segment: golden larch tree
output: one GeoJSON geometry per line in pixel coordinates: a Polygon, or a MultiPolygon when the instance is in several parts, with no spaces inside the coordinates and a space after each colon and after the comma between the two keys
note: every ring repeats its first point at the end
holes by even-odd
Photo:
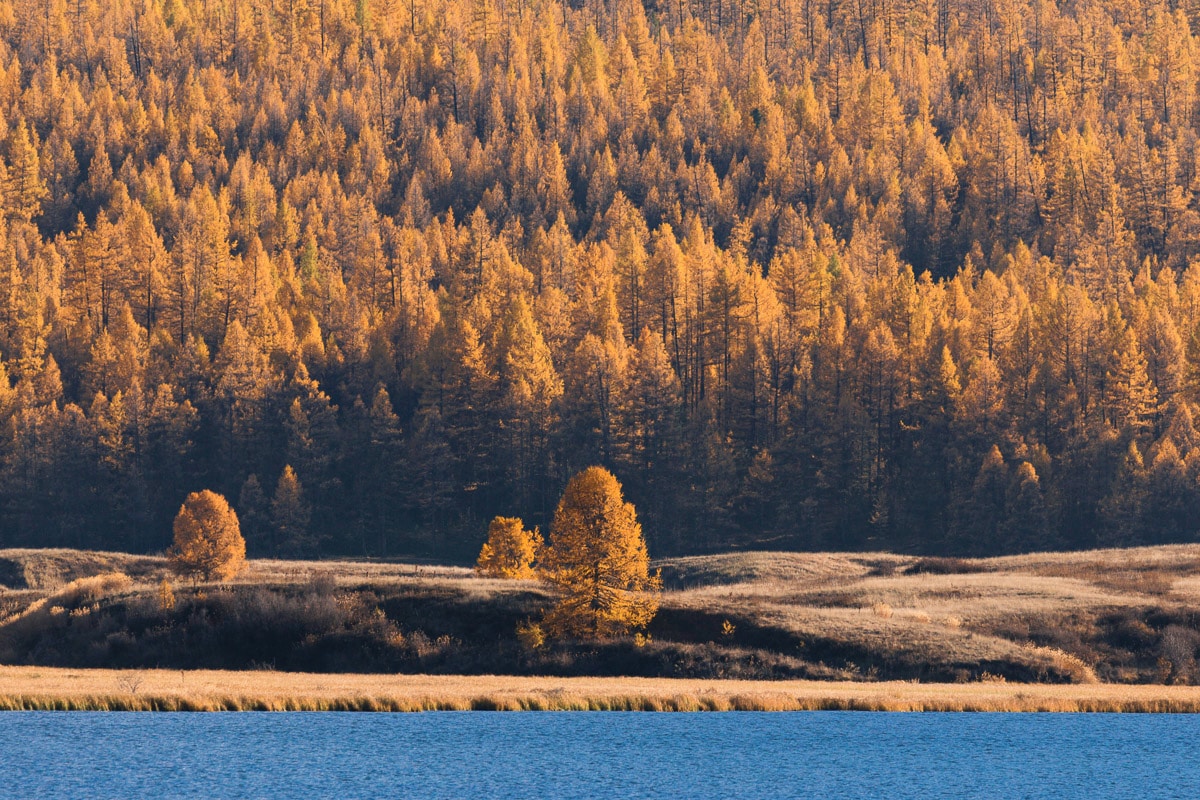
{"type": "Polygon", "coordinates": [[[543,559],[543,577],[559,591],[558,603],[546,614],[545,625],[553,635],[597,639],[614,637],[644,627],[651,621],[658,608],[661,578],[649,573],[649,555],[633,505],[624,501],[620,484],[609,471],[601,467],[590,467],[570,480],[558,505],[552,523],[550,544],[543,559]]]}
{"type": "Polygon", "coordinates": [[[534,563],[543,548],[543,540],[537,529],[527,530],[520,518],[497,516],[490,522],[488,540],[483,544],[476,563],[476,572],[483,576],[513,579],[531,579],[535,577],[534,563]]]}
{"type": "Polygon", "coordinates": [[[174,542],[168,553],[173,568],[177,573],[209,580],[229,580],[245,568],[245,544],[236,514],[223,496],[208,490],[189,494],[174,520],[174,542]]]}

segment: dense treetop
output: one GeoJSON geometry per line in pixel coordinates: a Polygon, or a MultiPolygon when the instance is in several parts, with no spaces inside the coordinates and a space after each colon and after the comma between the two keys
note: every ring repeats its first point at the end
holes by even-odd
{"type": "Polygon", "coordinates": [[[612,469],[639,510],[652,553],[751,545],[982,551],[1194,539],[1199,516],[1200,228],[1196,15],[1190,6],[1145,2],[1013,0],[681,0],[671,3],[442,0],[0,0],[0,544],[162,549],[183,496],[210,487],[233,501],[251,552],[419,553],[473,558],[496,513],[546,525],[568,476],[593,463],[612,469]]]}

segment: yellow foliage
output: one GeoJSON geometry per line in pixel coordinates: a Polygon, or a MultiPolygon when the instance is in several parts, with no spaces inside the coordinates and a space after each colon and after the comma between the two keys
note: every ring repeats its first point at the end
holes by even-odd
{"type": "Polygon", "coordinates": [[[519,518],[496,516],[489,525],[489,535],[479,554],[476,565],[476,571],[483,576],[513,579],[532,579],[536,575],[533,565],[543,546],[542,537],[536,528],[532,531],[527,530],[519,518]]]}
{"type": "Polygon", "coordinates": [[[525,648],[532,651],[541,649],[545,645],[546,637],[545,632],[540,624],[527,621],[517,625],[516,631],[518,639],[525,648]]]}
{"type": "Polygon", "coordinates": [[[621,635],[633,629],[645,628],[657,611],[662,579],[649,575],[649,556],[634,507],[623,499],[620,485],[611,473],[600,467],[591,467],[575,476],[568,484],[555,512],[551,532],[551,542],[544,558],[544,577],[559,590],[558,602],[545,618],[546,627],[553,635],[599,639],[621,635]]]}
{"type": "Polygon", "coordinates": [[[176,604],[176,599],[170,583],[164,578],[158,589],[157,596],[159,609],[165,612],[173,610],[176,604]]]}
{"type": "Polygon", "coordinates": [[[211,580],[228,580],[237,575],[245,566],[245,544],[236,514],[222,495],[207,490],[188,495],[174,521],[174,542],[168,553],[176,573],[211,580]]]}

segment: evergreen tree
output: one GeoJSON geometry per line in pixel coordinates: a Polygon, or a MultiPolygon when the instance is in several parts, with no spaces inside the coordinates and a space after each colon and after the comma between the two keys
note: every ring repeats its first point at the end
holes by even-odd
{"type": "Polygon", "coordinates": [[[281,474],[271,501],[271,522],[274,527],[278,551],[283,554],[294,556],[303,555],[310,555],[316,550],[316,541],[310,530],[310,521],[311,513],[300,482],[291,466],[287,464],[281,474]]]}

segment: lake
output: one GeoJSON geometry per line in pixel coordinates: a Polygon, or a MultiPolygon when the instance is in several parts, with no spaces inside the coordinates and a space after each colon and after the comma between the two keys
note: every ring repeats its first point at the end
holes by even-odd
{"type": "Polygon", "coordinates": [[[0,797],[65,798],[215,797],[394,798],[784,798],[951,798],[1193,798],[1200,797],[1200,716],[1175,715],[790,713],[486,713],[355,714],[345,713],[17,713],[0,713],[0,797]]]}

